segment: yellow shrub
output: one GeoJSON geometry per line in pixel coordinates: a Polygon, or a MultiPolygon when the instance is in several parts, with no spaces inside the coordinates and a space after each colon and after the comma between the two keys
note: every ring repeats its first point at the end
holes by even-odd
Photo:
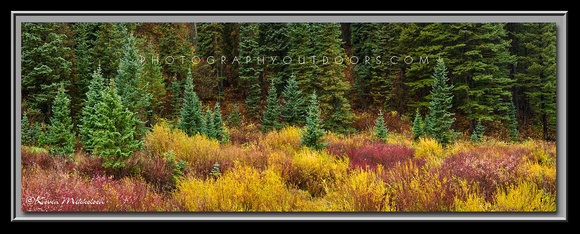
{"type": "Polygon", "coordinates": [[[348,158],[338,158],[323,151],[318,151],[303,147],[301,151],[295,154],[292,159],[292,166],[291,170],[285,179],[299,188],[309,191],[312,196],[325,195],[325,186],[344,176],[346,173],[349,166],[348,158]]]}
{"type": "Polygon", "coordinates": [[[556,211],[555,196],[538,187],[535,183],[529,181],[521,180],[516,185],[512,184],[504,190],[496,194],[495,198],[494,211],[506,211],[529,212],[552,212],[556,211]]]}
{"type": "Polygon", "coordinates": [[[304,208],[311,209],[317,209],[308,205],[307,195],[301,191],[287,189],[281,177],[271,170],[266,170],[261,172],[251,167],[237,165],[236,167],[216,179],[203,180],[198,178],[189,178],[180,182],[174,196],[181,200],[185,208],[189,211],[289,211],[300,210],[304,208]]]}
{"type": "Polygon", "coordinates": [[[144,142],[144,147],[146,151],[156,156],[160,156],[165,155],[166,152],[172,151],[178,160],[183,160],[191,164],[198,163],[204,161],[214,161],[220,158],[220,143],[216,140],[210,139],[204,135],[189,136],[184,132],[178,129],[171,129],[165,121],[159,121],[145,137],[144,142]]]}
{"type": "Polygon", "coordinates": [[[440,165],[446,156],[445,152],[442,146],[436,140],[429,138],[421,138],[415,147],[415,152],[414,156],[420,158],[426,159],[426,166],[430,168],[435,167],[440,165]]]}
{"type": "Polygon", "coordinates": [[[390,198],[386,186],[386,184],[372,172],[361,170],[360,169],[355,171],[342,181],[338,182],[334,189],[325,196],[325,198],[329,204],[329,209],[333,211],[395,211],[389,204],[390,198]]]}
{"type": "Polygon", "coordinates": [[[265,136],[263,141],[264,145],[273,149],[277,149],[289,152],[294,152],[300,148],[300,128],[292,126],[288,126],[278,131],[274,131],[268,132],[265,136]]]}

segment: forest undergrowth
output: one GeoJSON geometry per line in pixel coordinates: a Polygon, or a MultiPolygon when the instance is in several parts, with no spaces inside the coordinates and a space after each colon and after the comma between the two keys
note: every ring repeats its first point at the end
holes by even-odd
{"type": "Polygon", "coordinates": [[[142,149],[132,154],[123,168],[104,168],[100,157],[88,154],[81,150],[74,153],[71,159],[53,156],[47,149],[22,145],[22,210],[26,212],[53,211],[231,211],[377,211],[394,212],[421,211],[459,211],[556,212],[556,143],[532,139],[514,143],[509,143],[485,137],[480,144],[461,139],[445,147],[430,138],[411,139],[410,130],[390,133],[385,141],[376,141],[368,131],[346,136],[332,133],[327,134],[327,147],[318,151],[300,145],[300,127],[288,127],[266,133],[256,132],[251,124],[230,130],[230,142],[224,144],[200,134],[190,136],[165,121],[160,121],[144,136],[142,149]]]}

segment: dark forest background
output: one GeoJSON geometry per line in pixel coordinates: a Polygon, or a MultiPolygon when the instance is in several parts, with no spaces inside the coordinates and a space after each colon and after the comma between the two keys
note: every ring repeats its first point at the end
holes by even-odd
{"type": "Polygon", "coordinates": [[[332,131],[346,134],[367,129],[381,110],[388,115],[409,119],[418,111],[422,116],[428,112],[433,70],[438,58],[444,59],[453,93],[454,130],[471,133],[480,119],[486,130],[486,134],[499,138],[508,138],[508,113],[511,105],[515,106],[520,138],[555,140],[556,118],[556,23],[22,23],[22,87],[22,114],[27,117],[27,121],[41,129],[51,121],[53,101],[61,84],[71,98],[70,108],[74,131],[78,132],[78,126],[93,74],[99,69],[105,80],[117,77],[125,71],[120,64],[133,64],[136,69],[130,83],[136,89],[134,96],[142,101],[133,107],[146,126],[152,126],[159,118],[176,119],[180,112],[186,77],[193,77],[194,89],[205,107],[219,102],[225,117],[237,106],[245,123],[260,124],[266,105],[266,98],[271,85],[277,86],[278,98],[290,78],[295,79],[304,97],[315,92],[318,96],[325,127],[332,131]],[[265,56],[265,62],[245,63],[247,55],[253,58],[265,56]],[[289,65],[280,62],[286,55],[293,59],[289,65]],[[347,61],[354,55],[360,60],[355,65],[347,61]],[[203,59],[193,66],[191,60],[195,55],[203,59]],[[210,64],[204,59],[214,55],[217,62],[210,64]],[[127,57],[135,52],[146,60],[142,64],[139,57],[127,57]],[[333,62],[338,56],[345,59],[340,65],[333,62]],[[228,64],[219,63],[221,56],[228,58],[228,64]],[[173,63],[167,64],[164,59],[170,56],[174,58],[173,63]],[[277,56],[277,63],[270,63],[269,56],[277,56]],[[331,62],[323,63],[322,56],[328,57],[331,62]],[[230,63],[235,56],[241,63],[230,63]],[[312,64],[310,56],[316,56],[317,61],[312,64]],[[298,57],[308,59],[302,65],[298,57]],[[371,59],[364,63],[366,55],[371,59]],[[158,58],[160,63],[151,61],[158,58]]]}

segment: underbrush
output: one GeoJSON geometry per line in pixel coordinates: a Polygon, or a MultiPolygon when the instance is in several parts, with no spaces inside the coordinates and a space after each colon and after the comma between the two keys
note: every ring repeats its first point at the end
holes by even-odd
{"type": "Polygon", "coordinates": [[[244,127],[231,130],[232,143],[221,143],[201,135],[190,136],[160,120],[145,137],[143,149],[133,154],[124,168],[113,170],[102,167],[101,158],[82,151],[74,153],[72,161],[53,156],[42,148],[22,146],[22,211],[348,211],[534,211],[551,212],[556,210],[556,143],[533,140],[512,144],[487,139],[478,144],[460,140],[445,148],[428,138],[414,142],[403,134],[394,133],[384,142],[377,142],[368,132],[347,136],[328,134],[328,146],[322,150],[314,150],[300,146],[300,128],[288,127],[273,132],[248,134],[244,127]]]}

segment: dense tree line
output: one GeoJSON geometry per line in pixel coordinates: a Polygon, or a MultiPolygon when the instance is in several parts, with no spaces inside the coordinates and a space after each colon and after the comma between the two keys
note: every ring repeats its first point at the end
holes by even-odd
{"type": "MultiPolygon", "coordinates": [[[[219,108],[218,103],[235,103],[246,120],[262,124],[265,131],[287,125],[307,125],[305,117],[316,109],[308,110],[309,98],[315,94],[323,129],[341,133],[356,132],[351,123],[356,122],[356,113],[368,111],[385,113],[390,110],[409,116],[430,116],[430,103],[434,101],[432,86],[438,58],[444,61],[447,71],[450,111],[465,124],[452,123],[455,130],[473,132],[479,124],[516,129],[524,125],[538,126],[542,138],[555,140],[556,112],[556,23],[239,23],[22,23],[22,112],[26,118],[30,141],[46,140],[42,133],[49,126],[57,126],[50,117],[67,114],[61,106],[70,101],[69,115],[74,126],[73,130],[89,148],[98,146],[88,140],[82,128],[90,125],[89,117],[105,94],[109,96],[111,104],[117,100],[111,91],[104,91],[113,84],[126,116],[134,120],[129,128],[135,128],[134,139],[141,138],[157,117],[177,119],[183,114],[194,110],[183,109],[183,105],[206,107],[212,117],[219,108]],[[212,113],[208,103],[216,103],[212,113]],[[100,84],[93,82],[99,76],[100,84]]],[[[179,127],[192,133],[200,132],[201,121],[212,118],[200,116],[184,120],[179,127]]]]}

